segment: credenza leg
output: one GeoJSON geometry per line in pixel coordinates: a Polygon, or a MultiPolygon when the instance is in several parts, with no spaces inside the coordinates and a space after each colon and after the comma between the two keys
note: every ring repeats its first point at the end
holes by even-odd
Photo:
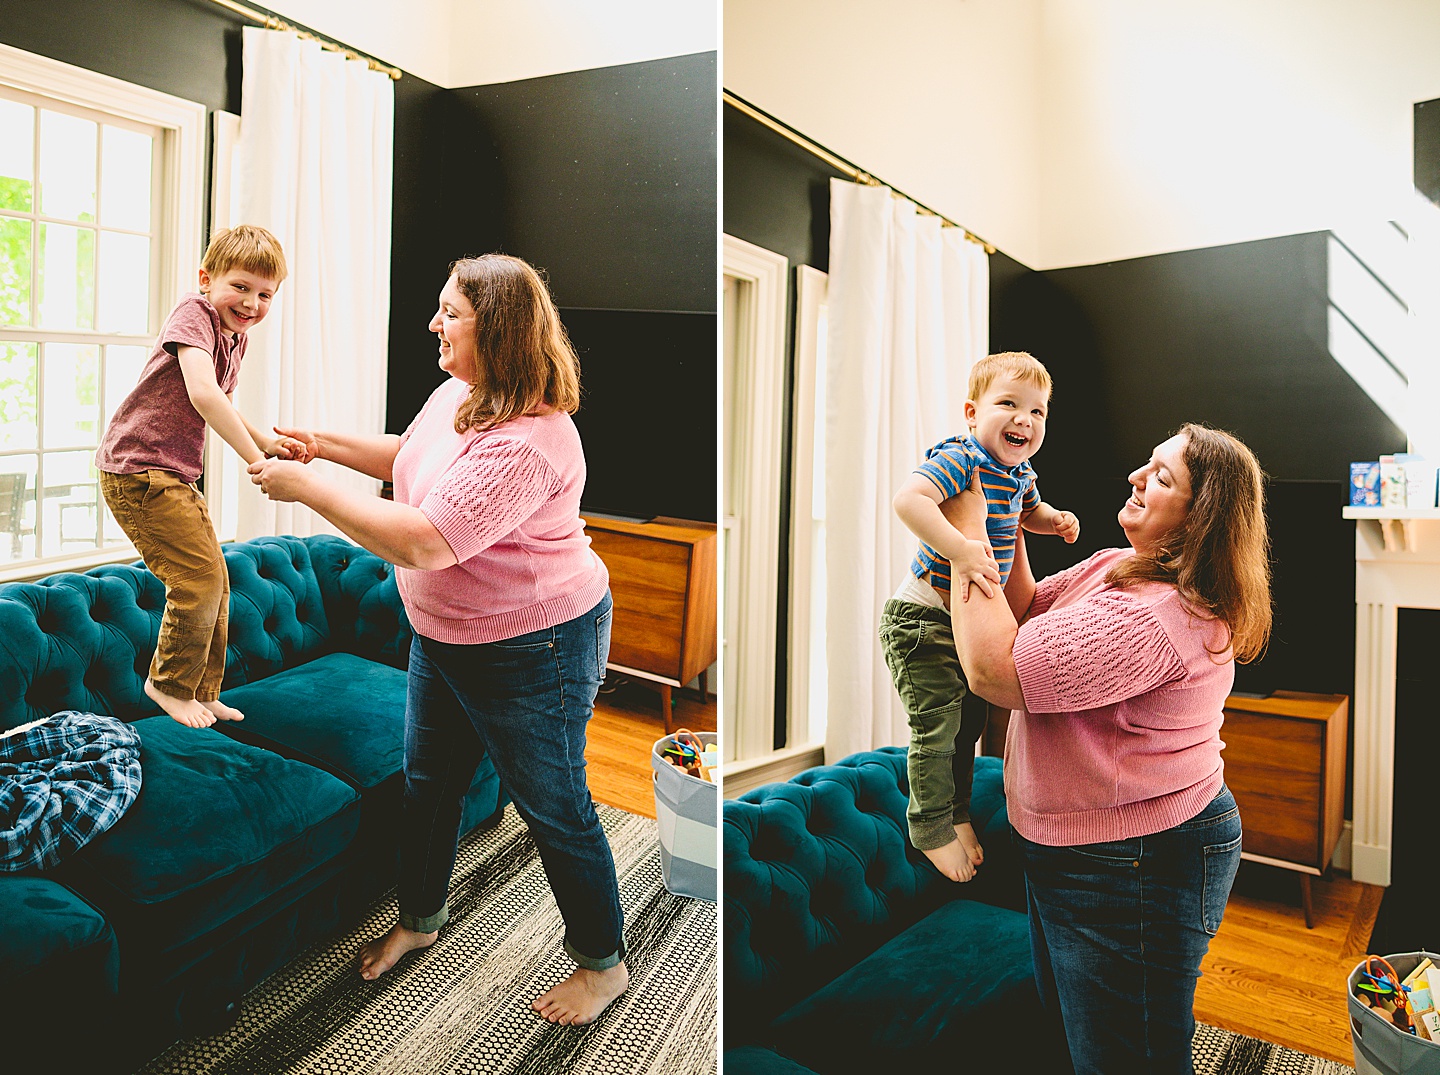
{"type": "Polygon", "coordinates": [[[672,689],[669,684],[661,683],[659,687],[663,719],[667,736],[675,731],[672,703],[672,689]]]}
{"type": "Polygon", "coordinates": [[[1309,874],[1301,873],[1300,876],[1305,922],[1307,929],[1313,929],[1313,912],[1311,878],[1309,874]]]}
{"type": "Polygon", "coordinates": [[[708,702],[708,668],[699,672],[699,685],[702,702],[708,702]]]}

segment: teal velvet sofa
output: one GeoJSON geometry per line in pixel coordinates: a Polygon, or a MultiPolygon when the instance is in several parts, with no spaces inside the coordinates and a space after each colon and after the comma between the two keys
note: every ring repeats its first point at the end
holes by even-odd
{"type": "Polygon", "coordinates": [[[883,1070],[967,1072],[1043,1070],[1035,1045],[1036,1002],[1022,879],[1011,847],[999,759],[976,759],[972,812],[987,858],[973,881],[958,885],[941,877],[906,839],[906,754],[902,748],[883,748],[801,773],[788,782],[757,788],[723,805],[724,933],[724,1070],[727,1075],[834,1075],[883,1070]]]}
{"type": "MultiPolygon", "coordinates": [[[[224,547],[231,588],[227,668],[221,698],[246,713],[245,721],[192,730],[163,715],[142,692],[164,605],[164,586],[139,563],[0,586],[0,732],[65,709],[104,713],[129,721],[141,736],[142,792],[117,824],[51,871],[0,875],[0,1012],[34,1029],[0,1053],[9,1062],[27,1045],[78,1070],[130,1071],[176,1038],[214,1032],[235,1018],[242,993],[308,946],[343,927],[394,882],[403,776],[403,723],[410,628],[398,595],[393,566],[340,538],[265,537],[224,547]],[[77,1025],[93,1051],[75,1043],[77,1025]]],[[[505,801],[489,758],[479,765],[465,805],[465,830],[497,817],[505,801]]]]}

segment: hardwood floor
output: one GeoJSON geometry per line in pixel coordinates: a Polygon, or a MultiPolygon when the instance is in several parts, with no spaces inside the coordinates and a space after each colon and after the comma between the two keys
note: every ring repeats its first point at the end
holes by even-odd
{"type": "Polygon", "coordinates": [[[1384,889],[1339,876],[1312,881],[1315,929],[1306,930],[1297,874],[1246,861],[1241,867],[1222,925],[1205,958],[1194,1004],[1197,1020],[1349,1065],[1354,1061],[1346,1003],[1346,978],[1364,956],[1384,889]]]}
{"type": "MultiPolygon", "coordinates": [[[[653,818],[655,814],[650,753],[654,742],[665,734],[658,691],[638,680],[621,680],[612,673],[602,688],[587,734],[587,779],[595,801],[653,818]]],[[[674,712],[677,725],[696,732],[717,730],[717,703],[713,694],[703,703],[695,692],[676,690],[674,712]]]]}

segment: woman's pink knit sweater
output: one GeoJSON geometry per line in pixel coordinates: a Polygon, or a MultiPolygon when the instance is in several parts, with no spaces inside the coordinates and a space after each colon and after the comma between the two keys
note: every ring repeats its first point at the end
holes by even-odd
{"type": "Polygon", "coordinates": [[[1234,668],[1226,630],[1218,621],[1197,616],[1171,585],[1143,584],[1120,589],[1105,583],[1106,573],[1132,550],[1107,550],[1038,584],[1028,620],[1019,630],[1013,652],[1026,707],[1011,714],[1005,751],[1005,787],[1010,821],[1021,835],[1037,844],[1064,846],[1132,838],[1168,829],[1193,817],[1218,794],[1223,778],[1220,731],[1224,701],[1233,686],[1234,668]]]}
{"type": "Polygon", "coordinates": [[[578,512],[585,478],[585,463],[578,433],[568,413],[521,417],[484,431],[456,434],[453,420],[470,387],[454,377],[436,389],[403,436],[393,467],[395,501],[419,508],[447,541],[460,562],[436,572],[397,568],[397,584],[413,628],[421,635],[447,643],[479,644],[505,639],[565,622],[593,608],[608,590],[608,572],[591,548],[578,512]]]}

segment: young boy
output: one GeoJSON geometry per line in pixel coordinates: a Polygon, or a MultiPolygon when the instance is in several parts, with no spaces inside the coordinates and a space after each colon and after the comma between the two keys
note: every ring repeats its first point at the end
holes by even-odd
{"type": "Polygon", "coordinates": [[[894,511],[922,543],[903,583],[883,608],[880,630],[881,646],[910,721],[908,829],[911,841],[946,876],[957,882],[969,881],[984,857],[969,816],[974,748],[984,729],[988,707],[978,698],[961,707],[968,691],[957,655],[949,612],[953,575],[963,601],[972,582],[991,597],[991,583],[1005,584],[1013,561],[1018,526],[1034,533],[1058,535],[1071,544],[1079,537],[1077,517],[1041,501],[1029,460],[1042,444],[1052,384],[1045,367],[1026,352],[1011,352],[987,356],[972,367],[964,410],[969,432],[936,444],[894,497],[894,511]],[[941,503],[967,489],[978,470],[988,503],[987,534],[962,535],[942,515],[941,503]]]}
{"type": "Polygon", "coordinates": [[[227,571],[204,499],[193,484],[201,474],[205,429],[208,423],[249,465],[271,455],[291,456],[286,440],[257,430],[231,404],[249,329],[264,319],[288,268],[276,237],[263,228],[244,225],[214,235],[199,270],[199,293],[187,293],[168,317],[136,386],[114,413],[95,458],[105,502],[149,569],[166,585],[166,602],[155,652],[143,690],[173,719],[196,729],[244,715],[217,700],[225,667],[229,589],[227,571]]]}

